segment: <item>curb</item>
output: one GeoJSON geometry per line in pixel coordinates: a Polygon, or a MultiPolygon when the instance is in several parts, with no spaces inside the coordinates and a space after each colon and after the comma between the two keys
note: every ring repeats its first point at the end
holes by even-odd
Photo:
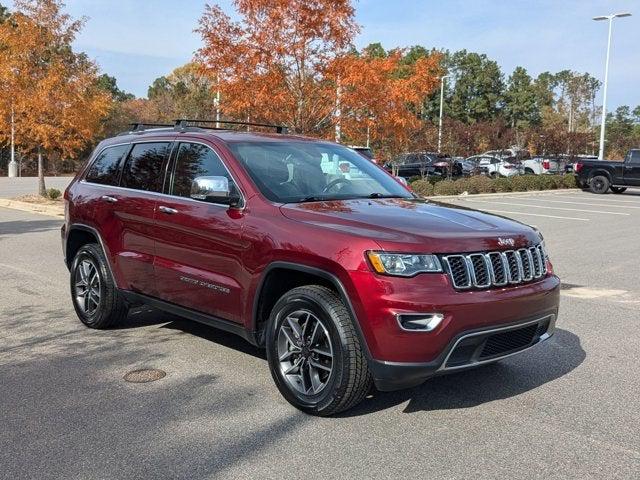
{"type": "Polygon", "coordinates": [[[437,200],[458,199],[492,197],[518,196],[523,195],[553,194],[560,194],[570,192],[582,192],[582,190],[577,188],[567,188],[565,189],[560,189],[532,191],[512,192],[485,193],[481,194],[468,194],[432,196],[422,197],[428,200],[437,200]]]}
{"type": "Polygon", "coordinates": [[[2,207],[45,215],[59,218],[64,217],[64,205],[43,205],[19,201],[10,199],[0,198],[0,207],[2,207]]]}

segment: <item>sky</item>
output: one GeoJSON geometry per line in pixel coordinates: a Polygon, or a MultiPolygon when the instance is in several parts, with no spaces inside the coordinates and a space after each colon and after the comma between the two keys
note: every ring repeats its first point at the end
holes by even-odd
{"type": "MultiPolygon", "coordinates": [[[[640,104],[640,0],[355,0],[356,19],[361,28],[355,42],[358,49],[372,42],[381,42],[386,49],[417,45],[453,50],[465,49],[485,54],[498,62],[507,77],[517,65],[523,66],[534,76],[544,71],[554,72],[566,69],[589,73],[603,80],[607,35],[607,22],[594,22],[591,17],[626,11],[632,12],[634,16],[614,20],[608,99],[609,110],[624,104],[634,107],[640,104]]],[[[76,40],[76,48],[87,53],[98,62],[104,72],[116,77],[119,87],[143,98],[154,79],[189,61],[201,44],[200,36],[193,31],[204,10],[205,2],[198,0],[67,0],[67,11],[75,17],[87,16],[86,26],[76,40]]],[[[233,13],[232,0],[219,0],[218,4],[229,14],[233,13]]]]}

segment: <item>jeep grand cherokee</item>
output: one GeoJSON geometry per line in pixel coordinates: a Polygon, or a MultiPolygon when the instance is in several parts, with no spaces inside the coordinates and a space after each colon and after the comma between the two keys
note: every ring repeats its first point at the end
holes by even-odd
{"type": "Polygon", "coordinates": [[[328,415],[348,409],[362,400],[373,385],[384,391],[414,386],[433,376],[496,361],[540,343],[553,335],[559,300],[559,279],[554,274],[539,231],[506,218],[472,210],[442,205],[418,198],[387,172],[350,149],[333,143],[291,135],[209,129],[182,121],[174,127],[147,128],[138,125],[130,132],[102,141],[65,192],[66,217],[61,235],[74,307],[81,321],[91,328],[106,328],[124,320],[130,307],[146,304],[237,334],[266,350],[270,371],[281,394],[295,407],[316,415],[328,415]]]}

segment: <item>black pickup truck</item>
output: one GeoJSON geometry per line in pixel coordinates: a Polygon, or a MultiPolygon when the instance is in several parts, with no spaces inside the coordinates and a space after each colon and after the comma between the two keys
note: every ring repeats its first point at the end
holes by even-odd
{"type": "Polygon", "coordinates": [[[584,189],[588,189],[594,193],[603,194],[610,190],[614,193],[621,193],[625,191],[628,186],[640,186],[640,149],[632,149],[627,154],[623,162],[617,161],[585,160],[581,160],[576,163],[574,167],[579,185],[584,189]]]}

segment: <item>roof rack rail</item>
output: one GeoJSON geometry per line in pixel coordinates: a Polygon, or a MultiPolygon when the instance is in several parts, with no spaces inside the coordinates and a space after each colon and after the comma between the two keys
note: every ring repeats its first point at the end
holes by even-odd
{"type": "Polygon", "coordinates": [[[147,129],[148,128],[168,127],[172,127],[175,125],[171,124],[149,123],[137,122],[136,122],[128,124],[132,127],[131,131],[142,131],[147,129]]]}
{"type": "MultiPolygon", "coordinates": [[[[287,127],[282,125],[269,124],[263,123],[257,123],[236,121],[220,120],[207,120],[185,119],[176,119],[174,127],[177,129],[184,129],[190,126],[199,126],[194,124],[200,124],[200,123],[221,125],[220,124],[245,126],[250,127],[257,127],[274,128],[278,134],[283,134],[287,133],[287,127]]],[[[202,128],[217,130],[226,130],[217,126],[215,127],[199,127],[202,128]]]]}

